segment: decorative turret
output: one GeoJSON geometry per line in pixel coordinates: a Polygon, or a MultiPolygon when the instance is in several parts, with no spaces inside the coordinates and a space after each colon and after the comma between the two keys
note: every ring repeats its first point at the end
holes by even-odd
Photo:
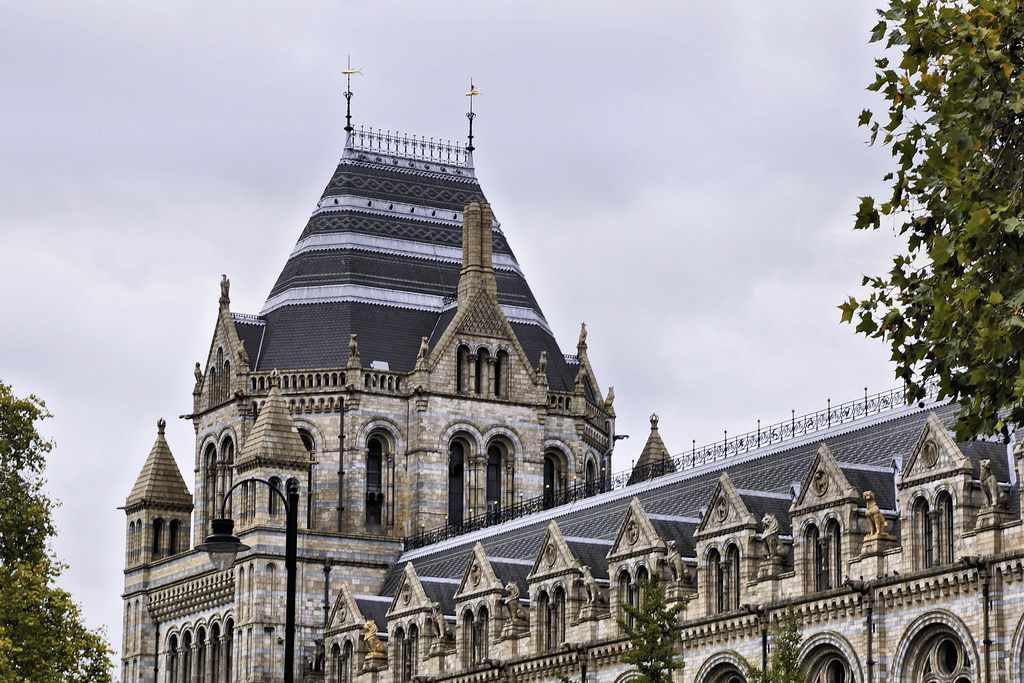
{"type": "Polygon", "coordinates": [[[193,506],[193,498],[186,485],[165,438],[165,420],[161,418],[157,423],[158,429],[157,439],[123,507],[127,516],[126,567],[131,567],[152,562],[188,549],[188,534],[193,506]]]}
{"type": "Polygon", "coordinates": [[[676,471],[675,463],[671,458],[658,431],[659,416],[653,413],[650,418],[651,426],[650,434],[638,460],[634,466],[628,484],[633,484],[648,480],[668,473],[676,471]]]}
{"type": "Polygon", "coordinates": [[[241,451],[237,465],[239,473],[264,464],[272,464],[288,467],[309,466],[309,453],[304,445],[280,390],[280,378],[276,371],[271,373],[269,394],[241,451]]]}

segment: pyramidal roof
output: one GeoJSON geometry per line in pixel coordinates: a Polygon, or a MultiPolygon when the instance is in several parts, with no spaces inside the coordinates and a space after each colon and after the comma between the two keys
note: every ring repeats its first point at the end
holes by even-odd
{"type": "Polygon", "coordinates": [[[658,469],[658,476],[665,473],[675,471],[674,463],[658,431],[659,417],[655,414],[650,417],[651,431],[639,458],[633,468],[633,472],[628,483],[632,484],[652,478],[651,467],[656,463],[663,463],[663,468],[658,469]]]}
{"type": "Polygon", "coordinates": [[[261,408],[252,430],[246,439],[239,458],[239,463],[251,460],[267,460],[309,463],[309,455],[303,444],[279,387],[277,372],[273,372],[271,378],[271,388],[266,401],[261,408]]]}
{"type": "Polygon", "coordinates": [[[151,507],[192,508],[193,499],[184,481],[165,438],[166,421],[162,418],[157,422],[158,430],[157,439],[126,501],[126,508],[141,505],[151,507]]]}
{"type": "MultiPolygon", "coordinates": [[[[486,201],[474,171],[472,153],[460,145],[380,132],[351,131],[342,157],[258,316],[235,315],[236,327],[255,370],[339,367],[347,364],[349,335],[357,333],[361,357],[366,365],[374,361],[394,371],[412,371],[422,337],[426,336],[432,349],[455,313],[457,287],[461,270],[463,209],[471,201],[486,201]]],[[[555,389],[570,390],[577,368],[567,364],[497,220],[492,221],[493,259],[498,301],[532,363],[537,365],[541,351],[547,351],[549,383],[555,389]]]]}

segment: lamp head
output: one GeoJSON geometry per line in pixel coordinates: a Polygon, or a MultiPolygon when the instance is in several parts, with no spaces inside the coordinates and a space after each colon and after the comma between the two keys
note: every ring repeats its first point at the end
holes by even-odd
{"type": "Polygon", "coordinates": [[[212,562],[219,571],[224,571],[232,566],[238,553],[251,549],[232,534],[234,523],[232,519],[216,519],[211,522],[212,532],[206,539],[204,543],[196,545],[196,549],[208,553],[212,562]]]}

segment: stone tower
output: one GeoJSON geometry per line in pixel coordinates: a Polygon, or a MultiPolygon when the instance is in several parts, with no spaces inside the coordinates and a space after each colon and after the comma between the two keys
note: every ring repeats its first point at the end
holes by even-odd
{"type": "MultiPolygon", "coordinates": [[[[471,153],[462,147],[373,132],[350,131],[343,156],[258,316],[231,313],[228,278],[221,281],[220,304],[206,361],[197,365],[191,420],[196,431],[194,543],[203,541],[231,488],[230,512],[241,540],[256,549],[238,558],[235,568],[217,577],[204,558],[182,547],[146,590],[161,597],[161,666],[236,670],[240,681],[281,674],[282,661],[276,639],[283,633],[284,516],[265,484],[242,482],[253,477],[282,484],[294,478],[300,494],[297,666],[313,653],[315,635],[327,624],[323,601],[335,598],[342,582],[358,592],[376,592],[403,547],[484,526],[603,489],[610,463],[614,417],[587,359],[584,332],[575,356],[563,355],[476,178],[471,153]],[[200,621],[208,647],[214,633],[235,638],[235,659],[195,659],[200,621]],[[173,598],[177,591],[202,595],[190,601],[173,598]]],[[[125,581],[135,583],[138,565],[128,561],[125,581]]],[[[125,680],[153,680],[153,673],[125,680]]]]}
{"type": "Polygon", "coordinates": [[[165,439],[165,421],[161,418],[158,422],[157,439],[123,507],[127,518],[125,567],[127,576],[124,595],[125,605],[124,634],[122,649],[124,669],[121,680],[128,680],[129,670],[148,669],[155,665],[156,625],[150,609],[150,594],[144,589],[155,567],[165,559],[189,550],[188,538],[193,501],[165,439]]]}

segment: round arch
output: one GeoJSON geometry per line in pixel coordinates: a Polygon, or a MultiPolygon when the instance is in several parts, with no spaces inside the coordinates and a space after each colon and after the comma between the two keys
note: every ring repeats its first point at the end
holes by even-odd
{"type": "Polygon", "coordinates": [[[915,619],[905,630],[899,640],[899,644],[893,656],[891,674],[893,683],[913,683],[904,675],[911,653],[911,647],[925,631],[937,627],[944,627],[953,632],[960,640],[969,659],[973,664],[976,670],[980,671],[980,659],[976,644],[968,628],[960,618],[947,610],[932,610],[915,619]]]}
{"type": "Polygon", "coordinates": [[[741,673],[745,670],[746,660],[733,650],[726,650],[715,653],[703,662],[695,678],[696,683],[707,683],[711,680],[710,676],[715,673],[718,669],[726,667],[732,667],[741,673]]]}
{"type": "Polygon", "coordinates": [[[490,445],[491,442],[496,440],[509,442],[511,454],[514,457],[524,452],[522,441],[518,434],[508,426],[499,424],[492,426],[482,433],[480,443],[484,443],[490,445]]]}
{"type": "Polygon", "coordinates": [[[815,657],[817,651],[826,650],[838,651],[845,659],[850,669],[853,679],[852,683],[859,683],[865,680],[861,664],[852,645],[845,637],[833,631],[826,631],[817,633],[805,639],[801,646],[799,657],[802,666],[806,667],[815,657]]]}
{"type": "Polygon", "coordinates": [[[438,450],[442,453],[447,453],[452,439],[458,436],[463,437],[469,444],[471,451],[467,456],[475,454],[481,445],[486,442],[481,432],[473,424],[463,421],[453,421],[446,426],[444,430],[440,433],[438,441],[438,450]]]}
{"type": "Polygon", "coordinates": [[[230,426],[228,426],[221,430],[217,437],[216,441],[218,445],[218,451],[219,453],[223,452],[227,440],[231,439],[237,454],[239,441],[234,429],[230,426]]]}
{"type": "Polygon", "coordinates": [[[370,437],[376,435],[384,436],[388,445],[394,453],[404,452],[405,448],[401,430],[398,424],[390,419],[378,417],[364,421],[357,429],[355,447],[360,450],[365,450],[370,437]]]}
{"type": "Polygon", "coordinates": [[[326,449],[326,445],[322,430],[314,423],[302,418],[298,418],[293,420],[295,426],[297,430],[304,431],[311,437],[314,443],[314,448],[315,452],[322,452],[326,449]]]}

